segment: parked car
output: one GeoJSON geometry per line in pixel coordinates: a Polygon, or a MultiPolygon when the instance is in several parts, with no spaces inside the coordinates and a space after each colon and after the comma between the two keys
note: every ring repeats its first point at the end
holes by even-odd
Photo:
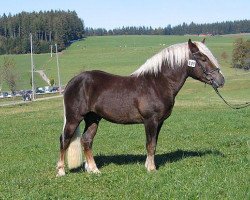
{"type": "Polygon", "coordinates": [[[50,91],[51,92],[58,92],[59,88],[58,86],[53,86],[50,91]]]}
{"type": "Polygon", "coordinates": [[[49,91],[53,88],[50,86],[45,86],[44,89],[45,93],[52,93],[49,91]]]}
{"type": "Polygon", "coordinates": [[[16,97],[18,97],[22,96],[22,92],[20,91],[16,91],[15,94],[16,97]]]}
{"type": "Polygon", "coordinates": [[[45,91],[42,87],[38,87],[37,89],[36,87],[36,92],[37,94],[41,94],[45,93],[45,91]]]}
{"type": "Polygon", "coordinates": [[[6,92],[2,92],[3,98],[9,98],[13,96],[9,93],[7,92],[6,92]]]}

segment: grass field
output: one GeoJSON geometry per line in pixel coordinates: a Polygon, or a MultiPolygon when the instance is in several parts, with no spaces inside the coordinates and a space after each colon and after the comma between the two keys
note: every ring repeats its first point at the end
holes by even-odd
{"type": "MultiPolygon", "coordinates": [[[[146,157],[144,129],[142,125],[134,125],[128,126],[112,124],[103,120],[100,124],[94,143],[94,152],[97,164],[101,171],[101,175],[88,174],[84,170],[73,173],[67,172],[66,177],[56,178],[55,168],[58,157],[59,137],[63,123],[62,99],[59,98],[27,104],[0,108],[0,144],[1,148],[0,157],[0,199],[210,199],[250,199],[249,185],[250,137],[250,108],[239,110],[232,110],[225,106],[208,85],[206,88],[202,83],[190,79],[186,83],[177,97],[173,113],[165,123],[159,137],[156,160],[158,172],[148,173],[144,166],[146,157]]],[[[62,72],[62,79],[64,84],[75,74],[82,70],[99,69],[118,74],[128,75],[132,72],[149,57],[163,48],[162,43],[167,45],[186,41],[188,37],[182,36],[169,37],[163,36],[119,36],[115,37],[91,37],[84,41],[76,43],[60,54],[60,60],[62,72]]],[[[222,66],[222,70],[227,78],[225,87],[220,91],[229,101],[236,103],[250,100],[250,74],[243,71],[235,71],[230,66],[230,62],[221,60],[220,55],[225,50],[231,56],[233,37],[212,37],[207,39],[207,45],[218,58],[222,66]]],[[[13,56],[22,67],[28,65],[28,55],[13,56]],[[27,61],[20,61],[27,56],[27,61]]],[[[50,77],[56,75],[56,70],[49,65],[44,66],[50,77]]],[[[41,59],[41,66],[49,55],[36,55],[41,59]]],[[[23,81],[23,87],[29,86],[23,81]]],[[[54,63],[53,58],[49,63],[54,63]]],[[[201,38],[192,38],[198,40],[201,38]]]]}

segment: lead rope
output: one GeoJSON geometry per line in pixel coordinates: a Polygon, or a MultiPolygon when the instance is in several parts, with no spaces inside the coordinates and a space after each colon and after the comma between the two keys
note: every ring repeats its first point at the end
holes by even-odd
{"type": "MultiPolygon", "coordinates": [[[[217,88],[212,86],[218,96],[223,100],[225,104],[229,106],[230,108],[235,109],[240,109],[245,108],[249,106],[250,106],[250,102],[246,102],[242,104],[233,104],[235,105],[228,103],[230,102],[227,102],[219,92],[217,88]]],[[[215,71],[220,69],[216,69],[209,72],[207,72],[203,65],[199,62],[200,61],[196,59],[195,54],[199,53],[199,51],[198,51],[194,53],[192,53],[195,60],[202,69],[204,74],[207,75],[211,74],[214,70],[215,71]]]]}
{"type": "Polygon", "coordinates": [[[250,106],[250,102],[246,102],[242,104],[233,104],[235,105],[231,104],[225,100],[219,92],[217,88],[213,87],[213,88],[217,94],[225,103],[227,105],[231,108],[234,109],[240,109],[245,108],[249,106],[250,106]]]}

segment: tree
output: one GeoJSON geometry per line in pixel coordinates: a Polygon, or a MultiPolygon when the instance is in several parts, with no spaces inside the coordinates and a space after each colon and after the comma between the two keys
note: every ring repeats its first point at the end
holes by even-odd
{"type": "Polygon", "coordinates": [[[250,40],[247,40],[246,43],[246,51],[245,64],[244,69],[246,70],[250,70],[250,40]]]}
{"type": "Polygon", "coordinates": [[[2,68],[3,81],[7,84],[9,88],[13,95],[16,90],[17,82],[18,75],[17,77],[17,74],[14,60],[8,57],[4,57],[4,60],[2,68]]]}
{"type": "Polygon", "coordinates": [[[232,63],[234,68],[237,68],[249,70],[250,68],[250,41],[248,40],[246,41],[241,38],[238,38],[234,43],[234,47],[232,57],[232,63]]]}
{"type": "Polygon", "coordinates": [[[55,82],[54,78],[50,78],[50,85],[53,86],[54,86],[55,82]]]}

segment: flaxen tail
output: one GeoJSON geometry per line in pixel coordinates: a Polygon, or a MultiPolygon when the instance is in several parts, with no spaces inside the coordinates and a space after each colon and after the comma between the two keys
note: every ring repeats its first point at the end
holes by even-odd
{"type": "Polygon", "coordinates": [[[81,140],[80,142],[81,136],[79,126],[78,126],[71,141],[67,151],[67,158],[68,168],[71,169],[75,169],[81,166],[83,162],[83,157],[82,153],[81,140]]]}

